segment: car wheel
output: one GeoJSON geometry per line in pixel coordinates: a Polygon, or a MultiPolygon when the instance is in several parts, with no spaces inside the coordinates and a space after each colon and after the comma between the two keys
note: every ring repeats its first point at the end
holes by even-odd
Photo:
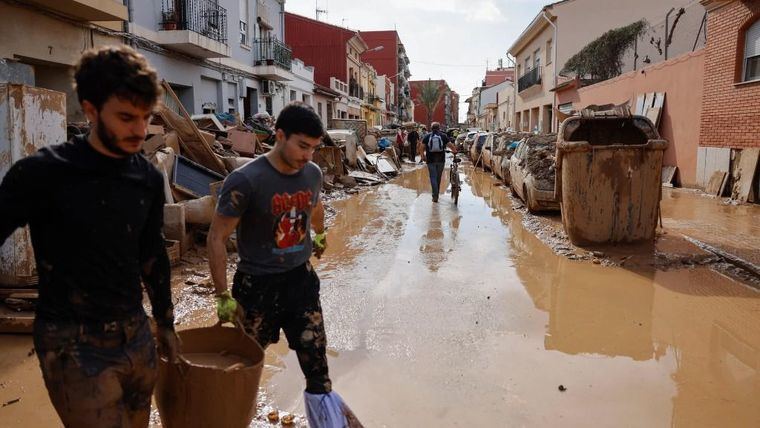
{"type": "Polygon", "coordinates": [[[538,212],[539,210],[538,205],[534,203],[533,197],[530,194],[526,185],[524,185],[523,188],[525,203],[529,212],[529,213],[534,214],[538,212]]]}

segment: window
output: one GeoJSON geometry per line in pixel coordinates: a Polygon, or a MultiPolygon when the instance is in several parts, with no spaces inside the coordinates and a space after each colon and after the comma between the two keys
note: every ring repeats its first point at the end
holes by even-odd
{"type": "Polygon", "coordinates": [[[531,61],[530,57],[525,58],[525,62],[524,73],[528,73],[531,69],[531,61]]]}
{"type": "Polygon", "coordinates": [[[539,68],[541,64],[540,49],[537,49],[534,53],[534,68],[539,68]]]}
{"type": "Polygon", "coordinates": [[[317,112],[320,118],[323,118],[322,107],[322,103],[320,102],[318,103],[317,104],[317,112]]]}
{"type": "Polygon", "coordinates": [[[545,63],[547,65],[552,63],[552,59],[553,51],[552,53],[553,45],[552,41],[551,39],[546,42],[546,46],[545,53],[546,54],[545,63]]]}
{"type": "Polygon", "coordinates": [[[295,90],[291,90],[290,93],[290,101],[296,101],[296,92],[295,90]]]}
{"type": "Polygon", "coordinates": [[[249,13],[248,4],[248,0],[239,0],[240,19],[239,23],[240,41],[241,44],[246,45],[248,44],[248,17],[249,13]]]}
{"type": "Polygon", "coordinates": [[[744,81],[760,80],[760,19],[747,29],[745,37],[744,62],[744,81]]]}

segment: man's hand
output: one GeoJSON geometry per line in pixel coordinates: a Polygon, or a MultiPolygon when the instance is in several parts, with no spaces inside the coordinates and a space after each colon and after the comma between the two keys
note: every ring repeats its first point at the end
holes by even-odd
{"type": "Polygon", "coordinates": [[[157,329],[157,348],[160,357],[165,359],[171,363],[178,363],[178,356],[181,351],[181,343],[179,338],[176,333],[172,328],[159,326],[157,329]]]}
{"type": "Polygon", "coordinates": [[[220,323],[231,322],[233,323],[241,317],[242,308],[238,304],[231,294],[230,290],[227,290],[216,296],[216,301],[217,313],[220,323]]]}
{"type": "Polygon", "coordinates": [[[322,254],[323,254],[327,247],[326,232],[325,232],[315,235],[313,242],[313,252],[317,259],[321,259],[322,254]]]}

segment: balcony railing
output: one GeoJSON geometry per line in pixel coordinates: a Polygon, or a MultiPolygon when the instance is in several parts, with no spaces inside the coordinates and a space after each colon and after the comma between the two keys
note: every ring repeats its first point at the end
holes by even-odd
{"type": "Polygon", "coordinates": [[[266,38],[262,39],[254,39],[255,57],[255,65],[276,65],[287,70],[291,70],[292,62],[292,51],[290,47],[279,40],[274,38],[266,38]]]}
{"type": "Polygon", "coordinates": [[[518,83],[518,93],[533,86],[541,83],[542,70],[542,66],[538,66],[526,72],[523,76],[519,78],[518,83]]]}
{"type": "Polygon", "coordinates": [[[217,0],[162,0],[162,15],[161,30],[188,30],[202,35],[218,42],[225,44],[227,43],[227,13],[226,9],[220,6],[217,0]]]}

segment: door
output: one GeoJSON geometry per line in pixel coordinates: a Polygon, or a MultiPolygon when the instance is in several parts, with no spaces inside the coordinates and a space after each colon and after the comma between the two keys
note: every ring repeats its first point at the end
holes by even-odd
{"type": "Polygon", "coordinates": [[[244,120],[251,117],[258,113],[258,93],[257,89],[251,88],[247,88],[246,92],[246,96],[244,104],[244,120]]]}

